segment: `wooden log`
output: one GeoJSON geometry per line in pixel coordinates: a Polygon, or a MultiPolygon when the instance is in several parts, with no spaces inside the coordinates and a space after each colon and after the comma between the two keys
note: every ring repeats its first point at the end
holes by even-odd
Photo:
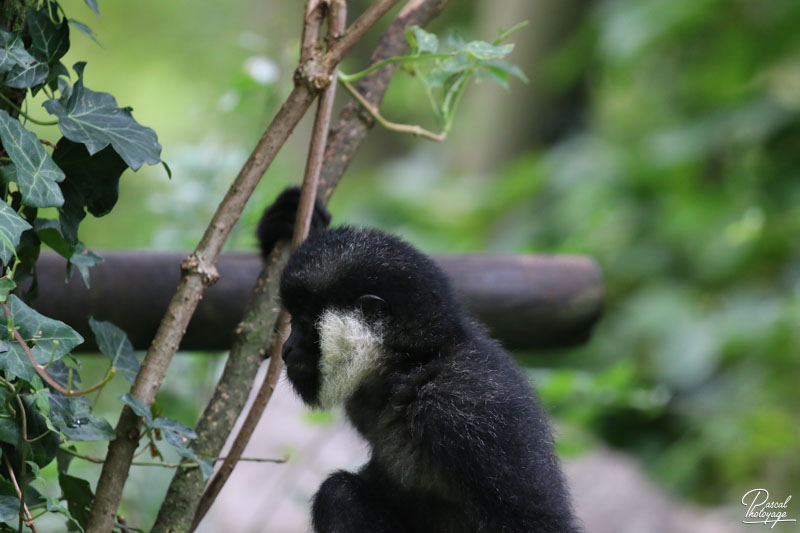
{"type": "MultiPolygon", "coordinates": [[[[594,260],[581,256],[506,255],[461,254],[432,256],[452,280],[455,289],[473,315],[488,326],[493,336],[510,349],[538,349],[570,346],[585,343],[601,313],[603,297],[602,274],[594,260]]],[[[88,317],[111,321],[126,332],[137,350],[147,350],[180,276],[179,264],[186,254],[171,252],[133,252],[108,251],[98,253],[105,261],[91,269],[91,289],[87,289],[77,273],[65,284],[65,260],[54,253],[43,253],[37,264],[39,279],[39,295],[31,305],[46,316],[60,320],[74,328],[87,340],[76,351],[89,352],[97,349],[88,324],[88,317]]],[[[234,330],[261,266],[261,259],[254,253],[225,253],[217,264],[220,281],[206,292],[191,322],[181,345],[182,350],[218,351],[229,349],[234,330]]]]}

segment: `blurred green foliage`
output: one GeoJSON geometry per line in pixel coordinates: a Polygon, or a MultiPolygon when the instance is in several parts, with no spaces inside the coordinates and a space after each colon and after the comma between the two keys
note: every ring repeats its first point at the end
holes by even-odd
{"type": "MultiPolygon", "coordinates": [[[[523,66],[534,87],[554,94],[580,83],[586,96],[573,104],[584,108],[585,122],[551,146],[532,146],[492,173],[458,169],[461,154],[487,141],[481,128],[464,130],[472,110],[467,100],[454,124],[454,139],[441,146],[384,132],[373,132],[332,200],[335,223],[374,224],[399,233],[426,250],[586,253],[600,261],[606,276],[607,310],[590,345],[563,354],[521,354],[548,408],[565,422],[560,441],[562,451],[580,451],[599,439],[635,454],[656,478],[682,496],[706,503],[737,502],[746,491],[760,485],[779,495],[800,487],[800,102],[800,3],[793,0],[607,0],[595,2],[576,32],[544,65],[533,65],[518,56],[510,60],[523,66]]],[[[107,2],[102,23],[94,25],[104,48],[75,42],[76,56],[89,59],[96,82],[136,107],[137,117],[158,130],[175,177],[168,183],[163,175],[123,177],[120,206],[99,226],[87,225],[81,238],[94,247],[191,247],[197,241],[218,200],[286,90],[296,55],[298,10],[283,2],[226,4],[146,1],[137,3],[107,2]],[[280,77],[267,83],[255,75],[256,57],[273,60],[280,77]],[[114,70],[114,63],[130,65],[125,76],[114,70]]],[[[300,180],[307,129],[301,128],[265,178],[234,236],[234,247],[253,249],[252,231],[261,209],[286,183],[300,180]]],[[[384,104],[385,115],[431,124],[424,95],[407,73],[397,75],[384,104]]],[[[480,22],[478,3],[455,0],[433,28],[436,32],[456,20],[466,38],[491,39],[473,30],[480,22]]],[[[161,398],[178,408],[199,395],[174,392],[189,381],[172,372],[161,398]]],[[[372,43],[367,41],[343,67],[350,72],[364,68],[372,43]]]]}
{"type": "Polygon", "coordinates": [[[756,484],[790,493],[800,482],[800,166],[800,4],[792,2],[623,0],[598,3],[574,37],[547,62],[538,82],[556,91],[582,78],[587,88],[587,125],[558,143],[518,157],[493,176],[447,173],[429,146],[365,179],[343,183],[337,200],[350,219],[394,228],[429,250],[454,249],[590,254],[600,262],[606,275],[607,310],[591,344],[570,354],[522,355],[528,365],[549,368],[531,373],[545,401],[556,415],[584,430],[564,432],[563,450],[582,450],[595,437],[636,454],[656,477],[682,496],[706,503],[734,502],[756,484]]]}

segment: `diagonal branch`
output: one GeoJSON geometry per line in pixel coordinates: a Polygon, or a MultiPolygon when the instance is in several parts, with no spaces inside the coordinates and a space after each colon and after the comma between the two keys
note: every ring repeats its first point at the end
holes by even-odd
{"type": "MultiPolygon", "coordinates": [[[[196,249],[182,264],[182,277],[131,390],[131,394],[148,405],[152,403],[204,290],[216,281],[218,276],[214,265],[225,243],[255,187],[286,140],[317,95],[316,86],[307,79],[300,80],[265,132],[220,204],[196,249]]],[[[87,533],[104,533],[111,530],[137,444],[141,421],[129,407],[124,406],[115,430],[117,436],[109,445],[108,453],[97,486],[95,497],[86,529],[87,533]]],[[[336,54],[332,50],[324,57],[328,80],[346,51],[398,0],[380,0],[364,12],[336,43],[336,54]]]]}
{"type": "MultiPolygon", "coordinates": [[[[191,444],[196,454],[208,457],[218,456],[246,401],[255,377],[255,367],[268,355],[267,347],[271,345],[279,308],[274,301],[279,277],[288,257],[289,246],[278,242],[256,283],[253,295],[242,320],[236,328],[236,337],[221,377],[196,427],[198,438],[191,444]]],[[[330,130],[317,195],[326,203],[348,166],[371,124],[370,118],[361,113],[358,103],[350,102],[343,107],[337,122],[330,130]]],[[[183,469],[175,473],[152,532],[183,531],[193,516],[204,487],[203,479],[197,469],[183,469]]],[[[424,26],[444,8],[447,0],[410,0],[380,38],[372,57],[372,63],[404,53],[408,47],[404,30],[414,25],[424,26]]],[[[373,73],[357,82],[358,88],[373,105],[379,105],[395,70],[391,65],[373,73]]],[[[273,384],[281,370],[273,367],[268,378],[273,384]]]]}
{"type": "MultiPolygon", "coordinates": [[[[262,385],[226,458],[210,482],[199,503],[190,532],[194,530],[203,518],[230,476],[251,437],[272,394],[283,366],[281,355],[281,348],[285,339],[288,335],[289,323],[289,314],[282,309],[277,322],[278,330],[273,337],[268,368],[262,385]]],[[[306,238],[310,227],[330,123],[337,84],[331,83],[320,99],[313,129],[292,240],[292,250],[298,248],[306,238]]],[[[346,8],[344,0],[331,0],[328,24],[329,31],[328,42],[334,42],[340,38],[346,22],[346,8]]],[[[336,78],[338,68],[331,75],[336,78]]]]}

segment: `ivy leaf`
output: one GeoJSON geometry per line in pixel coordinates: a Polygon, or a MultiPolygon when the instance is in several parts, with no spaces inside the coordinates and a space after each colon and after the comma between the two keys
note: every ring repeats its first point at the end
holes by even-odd
{"type": "Polygon", "coordinates": [[[476,59],[485,61],[503,58],[513,50],[514,46],[513,44],[495,45],[482,41],[473,41],[468,43],[463,49],[463,51],[476,59]]]}
{"type": "Polygon", "coordinates": [[[412,53],[416,54],[423,53],[436,53],[440,44],[436,35],[428,32],[418,26],[414,26],[406,30],[406,37],[412,49],[412,53]]]}
{"type": "Polygon", "coordinates": [[[83,33],[88,37],[94,41],[99,44],[99,42],[91,28],[87,25],[81,22],[74,19],[68,19],[68,23],[72,25],[77,29],[83,33]]]}
{"type": "Polygon", "coordinates": [[[73,67],[78,74],[78,78],[68,99],[46,101],[43,105],[52,114],[58,117],[60,130],[64,136],[73,141],[85,144],[90,154],[95,154],[110,144],[131,169],[138,170],[145,162],[152,165],[159,164],[161,148],[154,131],[141,125],[134,120],[129,108],[119,108],[113,96],[107,93],[95,92],[84,87],[82,78],[85,63],[81,62],[73,67]]]}
{"type": "Polygon", "coordinates": [[[15,520],[19,517],[20,501],[17,497],[2,495],[0,498],[0,522],[7,522],[15,520]]]}
{"type": "MultiPolygon", "coordinates": [[[[39,364],[46,364],[61,358],[72,351],[75,347],[83,342],[83,337],[63,322],[43,316],[25,304],[16,295],[9,295],[8,306],[14,321],[15,326],[23,338],[29,342],[33,341],[35,344],[31,350],[39,364]]],[[[0,335],[5,339],[10,338],[7,329],[0,331],[0,335]]],[[[0,322],[4,327],[8,324],[5,315],[0,315],[0,322]]],[[[16,342],[12,342],[12,351],[19,346],[16,342]]]]}
{"type": "Polygon", "coordinates": [[[84,0],[87,6],[98,16],[99,16],[99,10],[97,0],[84,0]]]}
{"type": "Polygon", "coordinates": [[[8,405],[17,405],[13,398],[14,394],[3,387],[0,391],[0,420],[0,442],[4,442],[16,446],[20,443],[21,433],[17,423],[15,414],[9,409],[8,405]]]}
{"type": "Polygon", "coordinates": [[[193,429],[178,422],[164,417],[159,417],[152,421],[152,427],[163,431],[167,441],[176,446],[182,445],[185,446],[189,441],[197,438],[197,434],[193,429]],[[172,439],[167,435],[172,435],[172,439]]]}
{"type": "Polygon", "coordinates": [[[85,203],[83,195],[73,186],[69,180],[64,180],[60,185],[65,200],[63,205],[58,209],[61,234],[69,244],[76,247],[79,241],[78,236],[78,229],[80,224],[87,214],[84,207],[85,203]]]}
{"type": "Polygon", "coordinates": [[[38,374],[29,382],[34,393],[29,396],[33,398],[33,402],[39,412],[44,415],[48,414],[50,410],[49,395],[49,390],[44,385],[38,374]]]}
{"type": "Polygon", "coordinates": [[[46,152],[34,133],[25,129],[18,120],[12,118],[4,111],[0,109],[0,138],[6,151],[16,167],[16,173],[15,180],[18,184],[22,195],[23,204],[33,207],[57,207],[62,205],[64,201],[63,196],[57,184],[64,179],[64,174],[46,152]]]}
{"type": "Polygon", "coordinates": [[[4,82],[6,86],[14,88],[25,88],[34,87],[42,84],[46,81],[49,72],[49,68],[47,64],[35,61],[27,64],[18,64],[11,69],[4,82]]]}
{"type": "Polygon", "coordinates": [[[59,485],[62,491],[62,495],[66,501],[71,515],[70,519],[81,528],[85,527],[88,521],[90,509],[94,498],[89,482],[81,478],[71,476],[62,472],[59,476],[59,485]]]}
{"type": "Polygon", "coordinates": [[[71,398],[55,392],[50,396],[51,411],[48,417],[55,427],[69,439],[75,441],[107,441],[115,438],[115,432],[107,421],[90,413],[90,404],[82,398],[71,398]]]}
{"type": "Polygon", "coordinates": [[[125,393],[120,398],[121,401],[132,409],[136,415],[145,419],[146,426],[152,428],[153,419],[151,411],[144,402],[129,393],[125,393]]]}
{"type": "Polygon", "coordinates": [[[34,223],[34,227],[37,235],[41,241],[64,258],[69,259],[75,251],[75,247],[63,237],[60,224],[58,220],[42,218],[37,218],[34,223]]]}
{"type": "MultiPolygon", "coordinates": [[[[46,502],[46,511],[61,514],[82,533],[85,531],[83,525],[73,515],[70,510],[53,497],[48,496],[46,502]]],[[[64,476],[76,481],[67,481],[66,484],[74,491],[78,491],[80,487],[84,489],[83,494],[87,488],[91,495],[91,490],[88,481],[71,476],[64,476]],[[86,486],[85,488],[78,482],[83,482],[86,486]]],[[[63,496],[69,505],[71,502],[71,498],[76,497],[71,492],[68,497],[63,485],[62,486],[63,496]]],[[[88,510],[76,506],[76,510],[84,511],[88,521],[88,510]]]]}
{"type": "Polygon", "coordinates": [[[77,267],[87,288],[90,288],[89,268],[103,262],[103,259],[90,250],[82,243],[79,241],[75,248],[75,252],[69,257],[69,262],[67,266],[67,278],[71,277],[73,267],[77,267]]]}
{"type": "Polygon", "coordinates": [[[69,28],[66,19],[59,24],[52,21],[46,6],[43,10],[39,11],[28,8],[26,20],[31,39],[31,53],[40,61],[47,64],[55,62],[65,55],[69,48],[69,28]]]}
{"type": "Polygon", "coordinates": [[[0,358],[0,370],[6,371],[10,374],[26,381],[30,382],[36,374],[21,346],[14,342],[9,344],[9,348],[0,358]]]}
{"type": "Polygon", "coordinates": [[[55,361],[47,367],[46,372],[58,383],[63,387],[67,388],[68,386],[77,387],[82,382],[79,373],[74,369],[66,365],[63,359],[61,360],[55,361]]]}
{"type": "Polygon", "coordinates": [[[67,503],[70,512],[65,515],[83,531],[88,521],[91,507],[94,497],[89,481],[64,473],[59,475],[59,485],[62,491],[62,495],[67,503]]]}
{"type": "Polygon", "coordinates": [[[197,435],[194,430],[176,421],[167,418],[159,417],[152,421],[151,428],[160,429],[166,441],[174,447],[178,454],[185,458],[196,462],[200,468],[203,479],[207,479],[213,472],[213,465],[211,461],[200,457],[193,451],[189,445],[191,440],[197,439],[197,435]]]}
{"type": "Polygon", "coordinates": [[[58,142],[53,153],[53,159],[66,175],[67,179],[62,184],[62,193],[66,182],[73,186],[78,194],[70,196],[65,194],[65,203],[61,210],[74,209],[78,206],[66,205],[72,201],[80,203],[80,208],[87,207],[90,213],[96,217],[101,217],[111,211],[118,199],[120,176],[129,167],[112,147],[108,146],[102,150],[92,155],[83,144],[73,142],[63,136],[58,142]]]}
{"type": "Polygon", "coordinates": [[[0,30],[0,73],[4,73],[8,72],[14,67],[18,65],[26,65],[37,62],[35,58],[27,52],[21,38],[3,30],[0,30]]]}
{"type": "MultiPolygon", "coordinates": [[[[0,281],[0,303],[4,303],[7,299],[10,292],[16,288],[16,283],[12,279],[8,278],[2,278],[0,281]]],[[[0,346],[0,353],[8,350],[7,344],[6,347],[0,346]]],[[[0,344],[2,344],[1,340],[0,344]]]]}
{"type": "Polygon", "coordinates": [[[133,347],[125,332],[112,323],[107,321],[100,321],[90,318],[89,324],[94,334],[99,349],[111,362],[112,367],[122,372],[123,377],[131,383],[133,383],[139,370],[139,362],[134,353],[133,347]]]}
{"type": "Polygon", "coordinates": [[[30,472],[33,474],[34,480],[41,481],[45,481],[41,473],[41,469],[39,467],[35,462],[31,461],[26,461],[26,463],[30,468],[30,472]]]}
{"type": "Polygon", "coordinates": [[[15,249],[19,243],[21,234],[32,227],[32,226],[21,217],[6,203],[0,200],[0,260],[4,265],[8,265],[13,257],[15,249]]]}

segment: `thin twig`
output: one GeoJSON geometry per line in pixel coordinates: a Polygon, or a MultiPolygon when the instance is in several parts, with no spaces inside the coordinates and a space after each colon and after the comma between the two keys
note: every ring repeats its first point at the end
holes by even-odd
{"type": "Polygon", "coordinates": [[[417,55],[407,55],[391,57],[371,65],[365,69],[351,74],[339,73],[339,81],[354,82],[360,80],[373,72],[393,63],[423,62],[426,61],[451,58],[457,55],[458,52],[452,52],[448,53],[444,53],[417,55]]]}
{"type": "Polygon", "coordinates": [[[359,41],[374,24],[396,4],[400,0],[380,0],[373,4],[348,27],[343,36],[331,45],[323,59],[326,64],[337,65],[348,51],[359,41]]]}
{"type": "Polygon", "coordinates": [[[53,143],[47,140],[43,139],[39,139],[39,141],[40,143],[50,147],[50,148],[55,149],[56,147],[57,146],[53,143]]]}
{"type": "MultiPolygon", "coordinates": [[[[190,461],[178,463],[170,463],[155,461],[134,461],[130,464],[134,466],[150,466],[170,468],[187,467],[195,467],[199,464],[195,461],[190,461]]],[[[60,447],[59,450],[72,456],[96,464],[104,464],[104,459],[87,455],[84,455],[65,447],[60,447]]],[[[287,462],[289,458],[288,456],[281,458],[267,458],[239,457],[239,461],[249,462],[282,464],[287,462]]],[[[226,459],[226,455],[209,459],[215,462],[226,459]]]]}
{"type": "MultiPolygon", "coordinates": [[[[200,500],[190,531],[194,531],[211,506],[230,476],[253,433],[273,392],[282,368],[281,348],[288,333],[288,313],[283,310],[277,323],[279,329],[273,340],[270,362],[264,380],[239,432],[230,449],[227,457],[208,485],[200,500]]],[[[320,173],[322,166],[337,84],[331,83],[325,91],[319,102],[314,124],[292,240],[292,249],[298,248],[307,237],[313,213],[320,173]]],[[[329,32],[329,42],[336,42],[340,37],[346,21],[346,11],[344,0],[332,0],[328,22],[329,32]]],[[[333,69],[332,76],[337,76],[337,69],[333,69]]]]}
{"type": "Polygon", "coordinates": [[[9,474],[9,478],[13,485],[16,493],[21,502],[25,525],[31,529],[32,533],[37,533],[33,518],[27,505],[24,501],[24,496],[18,483],[15,474],[8,458],[8,454],[3,454],[3,459],[6,465],[9,474]]]}
{"type": "MultiPolygon", "coordinates": [[[[214,266],[222,248],[253,191],[275,156],[317,95],[314,86],[307,80],[300,80],[265,132],[257,146],[222,200],[196,249],[182,264],[183,275],[133,384],[131,394],[148,406],[152,403],[204,290],[219,278],[214,266]]],[[[86,533],[104,533],[113,528],[113,521],[136,447],[141,420],[130,407],[124,406],[115,430],[116,438],[110,442],[106,461],[97,484],[96,492],[86,529],[86,533]]],[[[330,74],[345,54],[383,14],[387,12],[398,0],[379,0],[369,8],[355,21],[342,38],[333,43],[322,61],[330,74]]]]}
{"type": "MultiPolygon", "coordinates": [[[[103,387],[113,378],[115,371],[114,367],[110,367],[102,381],[90,387],[80,390],[74,390],[63,387],[47,373],[44,366],[39,365],[35,357],[24,339],[16,328],[12,328],[13,330],[12,334],[17,343],[20,345],[37,374],[49,385],[54,389],[64,395],[69,397],[85,395],[95,391],[103,387]]],[[[7,322],[11,322],[11,314],[7,304],[3,301],[2,306],[7,322]]]]}
{"type": "Polygon", "coordinates": [[[447,132],[443,131],[437,134],[429,131],[417,125],[411,125],[395,123],[388,120],[381,116],[377,108],[368,103],[357,90],[348,82],[340,78],[339,81],[369,114],[382,126],[388,130],[415,135],[439,142],[444,141],[447,136],[447,132]]]}
{"type": "Polygon", "coordinates": [[[8,105],[12,107],[16,111],[23,117],[27,120],[33,123],[38,125],[49,126],[58,124],[58,120],[52,121],[44,121],[33,118],[24,111],[10,99],[0,91],[0,98],[8,105]]]}

